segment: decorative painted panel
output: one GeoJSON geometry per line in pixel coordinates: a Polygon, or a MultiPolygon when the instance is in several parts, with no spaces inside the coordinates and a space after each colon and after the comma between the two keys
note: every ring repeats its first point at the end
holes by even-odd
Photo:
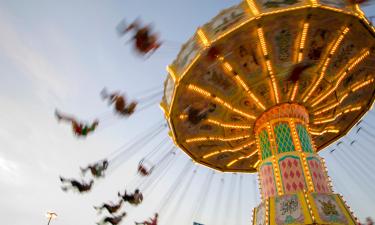
{"type": "Polygon", "coordinates": [[[291,130],[288,124],[289,123],[278,123],[274,128],[274,132],[276,137],[277,149],[278,153],[288,152],[295,151],[295,148],[291,134],[291,130]]]}
{"type": "Polygon", "coordinates": [[[263,202],[254,210],[256,210],[255,215],[255,220],[254,224],[257,225],[265,225],[266,223],[266,218],[265,211],[266,213],[265,203],[263,202]]]}
{"type": "Polygon", "coordinates": [[[335,223],[348,224],[348,221],[343,211],[334,195],[324,194],[312,193],[312,195],[313,199],[318,211],[319,217],[324,223],[335,223]]]}
{"type": "Polygon", "coordinates": [[[271,146],[269,139],[269,137],[266,129],[264,129],[264,130],[260,132],[259,137],[261,151],[262,159],[263,160],[271,156],[272,155],[271,146]]]}
{"type": "Polygon", "coordinates": [[[181,75],[187,67],[193,61],[195,57],[199,54],[200,47],[194,35],[189,41],[183,45],[181,50],[176,59],[173,63],[175,70],[178,75],[181,75]]]}
{"type": "Polygon", "coordinates": [[[287,195],[279,196],[275,197],[276,213],[276,221],[275,221],[277,225],[292,224],[304,224],[305,219],[303,209],[300,201],[297,194],[292,194],[294,195],[287,195]]]}
{"type": "Polygon", "coordinates": [[[343,0],[319,0],[320,3],[324,5],[326,5],[337,8],[345,8],[348,4],[350,2],[343,0]]]}
{"type": "Polygon", "coordinates": [[[257,0],[257,5],[259,9],[263,12],[274,11],[272,10],[278,9],[289,8],[301,6],[307,3],[307,1],[305,0],[276,0],[278,1],[272,0],[257,0]]]}
{"type": "Polygon", "coordinates": [[[172,100],[174,88],[174,84],[173,80],[169,75],[168,78],[165,82],[165,89],[164,98],[165,98],[164,100],[168,107],[170,106],[172,100]]]}
{"type": "Polygon", "coordinates": [[[302,150],[306,152],[313,153],[313,147],[311,141],[310,136],[305,127],[301,124],[297,124],[297,126],[296,127],[299,138],[301,144],[302,150]]]}
{"type": "Polygon", "coordinates": [[[274,172],[273,166],[271,162],[267,162],[262,165],[259,172],[261,181],[262,192],[264,199],[269,197],[271,196],[275,196],[277,191],[276,187],[276,183],[274,177],[275,177],[274,172]]]}
{"type": "Polygon", "coordinates": [[[304,175],[303,171],[299,157],[295,156],[285,156],[281,158],[280,158],[278,164],[279,162],[279,167],[282,179],[283,189],[284,187],[284,193],[294,193],[300,190],[307,189],[304,175]]]}
{"type": "Polygon", "coordinates": [[[215,17],[208,23],[205,26],[207,33],[210,38],[211,39],[215,39],[221,35],[229,31],[238,25],[245,21],[249,18],[249,14],[246,13],[243,7],[244,7],[243,3],[224,10],[218,15],[215,17]]]}
{"type": "Polygon", "coordinates": [[[307,157],[306,159],[308,164],[311,176],[313,181],[314,187],[316,192],[321,193],[329,193],[330,191],[329,187],[328,186],[327,177],[323,167],[319,159],[315,157],[307,157]]]}

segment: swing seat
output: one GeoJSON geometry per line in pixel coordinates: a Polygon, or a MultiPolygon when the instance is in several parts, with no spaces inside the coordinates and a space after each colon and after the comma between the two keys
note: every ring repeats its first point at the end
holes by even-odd
{"type": "Polygon", "coordinates": [[[142,176],[149,176],[151,174],[154,167],[154,166],[151,162],[147,161],[144,159],[143,159],[139,162],[138,167],[138,173],[142,176]]]}

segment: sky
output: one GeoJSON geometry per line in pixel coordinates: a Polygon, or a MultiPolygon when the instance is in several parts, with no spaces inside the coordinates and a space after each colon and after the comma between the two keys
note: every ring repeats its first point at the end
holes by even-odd
{"type": "MultiPolygon", "coordinates": [[[[134,154],[121,154],[116,158],[118,166],[104,179],[99,181],[91,193],[84,195],[62,192],[58,176],[79,177],[79,167],[109,156],[121,146],[131,141],[139,134],[144,135],[163,119],[162,112],[156,103],[128,119],[111,118],[110,108],[98,97],[102,88],[124,91],[130,97],[145,94],[147,90],[161,90],[166,75],[165,68],[176,56],[182,43],[190,37],[199,25],[203,24],[223,9],[239,2],[232,0],[173,0],[144,1],[126,0],[77,0],[73,1],[39,0],[0,0],[0,202],[1,223],[16,225],[36,225],[47,223],[46,211],[55,211],[59,217],[50,223],[56,225],[95,224],[100,218],[92,207],[110,200],[115,201],[118,190],[135,188],[140,183],[148,188],[144,203],[139,208],[125,207],[128,215],[123,224],[134,224],[133,221],[146,219],[162,208],[169,217],[161,217],[161,224],[181,223],[190,224],[193,218],[205,224],[250,224],[251,209],[260,202],[255,175],[225,174],[215,173],[204,167],[188,163],[189,159],[179,150],[162,162],[167,169],[150,183],[141,183],[136,175],[136,166],[145,154],[149,154],[159,142],[164,144],[160,151],[154,154],[155,161],[162,159],[173,146],[167,136],[167,130],[163,129],[147,146],[144,142],[134,150],[134,154]],[[152,23],[165,41],[165,45],[148,60],[136,56],[125,38],[119,38],[115,30],[117,25],[124,17],[129,21],[139,17],[146,23],[152,23]],[[57,122],[53,114],[56,108],[88,121],[97,117],[104,118],[103,127],[86,139],[78,139],[72,135],[69,125],[57,122]]],[[[337,192],[342,193],[356,214],[362,219],[375,212],[375,199],[370,197],[375,186],[375,181],[372,177],[374,152],[365,157],[375,140],[367,132],[375,132],[375,112],[371,111],[364,119],[365,130],[358,135],[353,130],[344,141],[359,140],[354,147],[341,146],[339,150],[331,154],[329,150],[337,147],[330,147],[320,155],[326,158],[328,168],[337,192]]],[[[365,13],[375,15],[375,8],[368,8],[365,13]]]]}

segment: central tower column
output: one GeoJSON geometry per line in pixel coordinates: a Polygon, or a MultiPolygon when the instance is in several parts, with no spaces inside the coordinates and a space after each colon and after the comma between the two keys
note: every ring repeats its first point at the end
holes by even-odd
{"type": "Polygon", "coordinates": [[[332,188],[323,159],[316,153],[316,149],[309,133],[309,116],[307,111],[302,105],[286,103],[274,107],[262,114],[257,120],[255,124],[255,133],[260,160],[257,170],[258,170],[260,189],[262,199],[262,203],[254,210],[253,223],[259,225],[272,224],[356,224],[355,220],[345,203],[340,196],[334,194],[332,188]]]}

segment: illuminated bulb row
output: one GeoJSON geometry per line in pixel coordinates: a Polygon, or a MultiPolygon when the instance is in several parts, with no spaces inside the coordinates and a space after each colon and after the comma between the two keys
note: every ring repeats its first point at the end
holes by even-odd
{"type": "Polygon", "coordinates": [[[331,192],[333,192],[333,185],[331,177],[327,175],[328,182],[331,192]]]}
{"type": "Polygon", "coordinates": [[[257,167],[261,161],[262,160],[257,160],[257,161],[253,166],[254,169],[257,169],[257,167]]]}
{"type": "MultiPolygon", "coordinates": [[[[359,4],[355,4],[355,8],[362,17],[364,17],[364,14],[362,10],[360,9],[359,4]]],[[[367,22],[368,24],[368,21],[367,22]]]]}
{"type": "Polygon", "coordinates": [[[303,102],[306,102],[308,99],[312,94],[323,79],[327,68],[330,61],[330,58],[327,58],[324,64],[319,77],[317,81],[315,83],[313,87],[312,87],[307,95],[303,100],[303,102]]]}
{"type": "Polygon", "coordinates": [[[303,54],[303,50],[305,45],[306,37],[308,31],[309,25],[309,23],[304,23],[300,44],[298,58],[298,60],[296,61],[301,62],[302,60],[303,54]]]}
{"type": "Polygon", "coordinates": [[[332,182],[329,176],[328,175],[328,170],[326,166],[325,160],[322,158],[320,158],[321,162],[322,165],[325,171],[326,179],[326,181],[329,187],[331,192],[333,192],[333,187],[332,182]]]}
{"type": "Polygon", "coordinates": [[[248,155],[246,156],[242,156],[228,163],[226,166],[229,167],[236,163],[237,162],[243,159],[247,159],[251,157],[256,154],[257,154],[257,150],[254,151],[248,155]]]}
{"type": "Polygon", "coordinates": [[[218,120],[208,119],[207,122],[220,126],[225,128],[229,128],[244,129],[249,129],[253,126],[245,125],[229,124],[217,121],[218,120]]]}
{"type": "Polygon", "coordinates": [[[262,28],[258,28],[257,31],[259,40],[261,45],[262,51],[264,56],[268,56],[268,54],[267,47],[265,42],[264,33],[262,28]]]}
{"type": "Polygon", "coordinates": [[[188,139],[187,138],[185,142],[188,143],[198,142],[207,141],[233,141],[238,140],[245,139],[250,137],[250,135],[244,135],[244,136],[228,137],[230,138],[220,137],[200,137],[188,139]]]}
{"type": "Polygon", "coordinates": [[[250,91],[250,90],[246,84],[244,82],[239,76],[235,76],[236,81],[241,85],[250,96],[255,103],[261,108],[264,110],[266,110],[266,108],[259,100],[254,94],[254,93],[250,91]]]}
{"type": "Polygon", "coordinates": [[[188,86],[189,91],[190,90],[192,90],[198,93],[207,97],[212,97],[211,93],[200,88],[194,85],[190,84],[188,86]]]}
{"type": "Polygon", "coordinates": [[[373,81],[374,83],[374,79],[373,78],[364,82],[362,82],[358,85],[357,85],[352,88],[352,92],[354,92],[372,83],[373,81]]]}
{"type": "Polygon", "coordinates": [[[264,196],[265,197],[262,191],[262,186],[263,182],[262,184],[260,176],[260,170],[257,174],[257,179],[258,183],[257,187],[258,185],[259,192],[261,195],[262,200],[264,200],[264,196]]]}
{"type": "Polygon", "coordinates": [[[224,57],[219,57],[219,59],[221,62],[224,69],[227,73],[230,73],[234,75],[235,76],[233,76],[236,82],[249,94],[252,99],[258,106],[264,110],[266,109],[265,107],[259,100],[251,91],[244,81],[241,78],[239,74],[233,74],[233,68],[228,62],[224,61],[224,57]]]}
{"type": "Polygon", "coordinates": [[[308,6],[300,6],[296,7],[290,8],[286,8],[279,10],[272,11],[268,12],[262,13],[262,17],[263,16],[274,14],[279,14],[283,12],[291,11],[305,8],[308,8],[308,6]]]}
{"type": "Polygon", "coordinates": [[[314,113],[314,117],[315,116],[325,113],[323,112],[326,112],[334,108],[340,104],[340,102],[336,102],[338,103],[331,104],[327,107],[320,110],[314,113]]]}
{"type": "Polygon", "coordinates": [[[339,193],[339,195],[344,203],[344,204],[351,214],[355,219],[357,224],[361,224],[359,220],[354,214],[354,213],[351,209],[349,205],[347,203],[343,196],[344,195],[340,195],[339,193]]]}
{"type": "Polygon", "coordinates": [[[213,95],[207,91],[194,85],[190,84],[188,85],[188,89],[196,92],[200,94],[209,98],[212,98],[213,100],[214,101],[233,111],[234,112],[235,112],[250,119],[255,119],[257,118],[253,115],[251,115],[235,108],[220,98],[213,95]]]}
{"type": "Polygon", "coordinates": [[[343,31],[339,38],[338,39],[335,43],[333,47],[330,52],[330,55],[333,55],[337,49],[339,45],[342,41],[347,33],[349,32],[350,28],[348,27],[346,27],[343,31]]]}
{"type": "Polygon", "coordinates": [[[237,148],[229,149],[224,149],[220,150],[207,154],[203,156],[204,159],[214,156],[221,153],[230,152],[235,152],[243,150],[248,147],[249,147],[255,143],[256,142],[252,141],[248,143],[237,148]]]}
{"type": "Polygon", "coordinates": [[[326,133],[338,133],[341,131],[337,129],[327,129],[325,130],[324,130],[320,132],[309,131],[311,132],[309,133],[315,136],[318,136],[322,135],[326,133]]]}
{"type": "Polygon", "coordinates": [[[317,81],[314,85],[310,90],[307,95],[303,100],[303,102],[306,102],[311,95],[315,90],[320,83],[322,81],[332,56],[336,51],[336,50],[350,29],[347,26],[339,37],[335,42],[325,61],[321,72],[319,77],[317,81]]]}
{"type": "Polygon", "coordinates": [[[343,112],[344,114],[347,113],[357,111],[361,109],[363,107],[359,106],[358,107],[354,107],[349,109],[344,110],[343,112]]]}
{"type": "Polygon", "coordinates": [[[292,131],[292,135],[294,140],[295,146],[296,144],[297,151],[302,151],[302,149],[299,138],[297,134],[297,132],[294,121],[293,119],[290,119],[289,124],[291,128],[292,131]]]}
{"type": "Polygon", "coordinates": [[[312,105],[313,107],[322,101],[336,90],[341,83],[342,81],[349,72],[357,65],[367,57],[370,53],[369,49],[368,51],[367,49],[365,52],[352,63],[345,72],[343,72],[337,81],[334,87],[329,89],[329,91],[321,97],[319,96],[315,99],[317,99],[312,105]]]}
{"type": "Polygon", "coordinates": [[[261,150],[258,135],[259,137],[259,133],[257,133],[256,136],[257,136],[256,139],[256,146],[258,153],[259,151],[258,158],[259,161],[262,160],[262,151],[261,150]]]}
{"type": "Polygon", "coordinates": [[[266,218],[265,219],[266,223],[264,224],[268,225],[269,223],[269,197],[266,201],[266,202],[265,206],[266,204],[265,216],[266,218]]]}
{"type": "Polygon", "coordinates": [[[344,94],[339,100],[339,103],[342,103],[349,95],[349,93],[344,94]]]}
{"type": "Polygon", "coordinates": [[[202,45],[203,43],[203,47],[206,48],[210,46],[210,42],[208,38],[204,32],[200,27],[197,32],[199,38],[201,42],[202,45]]]}
{"type": "MultiPolygon", "coordinates": [[[[316,146],[314,141],[310,136],[310,141],[311,141],[314,152],[316,152],[316,146]]],[[[310,127],[309,124],[305,124],[305,125],[308,131],[309,129],[310,131],[310,127]]]]}
{"type": "Polygon", "coordinates": [[[306,157],[304,152],[301,153],[304,169],[308,182],[308,187],[310,192],[313,192],[314,191],[314,187],[310,173],[307,162],[306,157]]]}
{"type": "Polygon", "coordinates": [[[335,115],[335,116],[328,119],[314,121],[313,124],[321,124],[331,122],[335,120],[339,117],[343,115],[344,114],[360,110],[363,107],[359,106],[358,107],[354,107],[349,109],[347,109],[335,115]]]}
{"type": "Polygon", "coordinates": [[[257,30],[258,36],[261,46],[263,54],[267,60],[266,59],[266,63],[269,74],[271,78],[272,85],[274,92],[277,105],[279,102],[279,98],[278,91],[275,78],[271,64],[271,63],[269,59],[267,59],[268,55],[267,47],[266,44],[264,36],[264,33],[262,28],[258,28],[257,30]]]}
{"type": "MultiPolygon", "coordinates": [[[[329,106],[325,108],[314,113],[315,116],[321,114],[330,110],[334,108],[344,101],[349,95],[349,93],[346,93],[340,98],[338,103],[332,104],[329,106]]],[[[375,80],[373,79],[371,79],[364,82],[359,82],[359,84],[357,85],[353,85],[351,92],[355,92],[364,87],[370,84],[375,80]]]]}
{"type": "Polygon", "coordinates": [[[312,5],[313,7],[317,7],[318,5],[317,0],[311,0],[312,5]]]}
{"type": "Polygon", "coordinates": [[[279,102],[279,97],[278,90],[275,77],[273,72],[270,60],[267,59],[266,62],[267,67],[269,74],[271,78],[272,85],[274,92],[276,100],[277,105],[279,102]]]}
{"type": "Polygon", "coordinates": [[[309,211],[312,218],[313,224],[315,224],[315,216],[314,216],[311,204],[307,194],[306,190],[302,190],[304,191],[304,195],[306,200],[306,202],[308,206],[309,211]]]}
{"type": "Polygon", "coordinates": [[[258,15],[259,13],[259,11],[256,6],[254,1],[252,0],[247,0],[247,3],[250,9],[254,15],[258,15]]]}
{"type": "Polygon", "coordinates": [[[350,13],[341,9],[335,8],[330,6],[324,5],[320,5],[320,8],[327,9],[333,11],[342,13],[348,15],[353,15],[353,13],[350,13]]]}
{"type": "Polygon", "coordinates": [[[184,120],[188,118],[188,115],[186,114],[180,114],[179,117],[180,120],[184,120]]]}
{"type": "Polygon", "coordinates": [[[273,168],[274,166],[275,175],[277,186],[278,195],[282,195],[283,194],[281,182],[281,178],[280,178],[278,166],[276,161],[276,157],[274,155],[272,158],[273,168]]]}
{"type": "Polygon", "coordinates": [[[297,81],[294,86],[291,97],[291,101],[294,101],[296,96],[299,85],[299,82],[297,81]]]}
{"type": "Polygon", "coordinates": [[[228,72],[232,72],[233,71],[233,67],[227,62],[223,62],[222,64],[225,71],[228,72]]]}
{"type": "Polygon", "coordinates": [[[272,132],[270,123],[267,123],[267,130],[269,138],[270,143],[271,145],[271,149],[272,154],[276,154],[276,149],[273,144],[274,144],[275,140],[274,140],[272,132]],[[274,150],[273,152],[272,150],[273,148],[274,150]]]}

